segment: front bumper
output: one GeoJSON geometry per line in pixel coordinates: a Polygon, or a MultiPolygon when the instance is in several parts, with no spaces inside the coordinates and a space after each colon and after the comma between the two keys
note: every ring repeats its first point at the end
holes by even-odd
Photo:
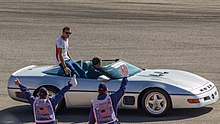
{"type": "Polygon", "coordinates": [[[196,95],[170,95],[172,103],[174,109],[177,108],[198,108],[203,107],[214,103],[219,100],[219,95],[216,87],[214,86],[212,89],[204,93],[196,95]],[[189,99],[199,99],[200,103],[190,103],[186,100],[189,99]]]}

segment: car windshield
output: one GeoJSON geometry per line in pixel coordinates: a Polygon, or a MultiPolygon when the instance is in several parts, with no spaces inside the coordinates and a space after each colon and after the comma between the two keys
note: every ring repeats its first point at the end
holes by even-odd
{"type": "Polygon", "coordinates": [[[110,78],[115,79],[119,79],[124,77],[118,72],[118,71],[121,65],[125,64],[128,68],[128,72],[129,76],[135,75],[137,73],[141,72],[142,69],[135,66],[124,61],[120,60],[116,62],[109,65],[107,65],[103,67],[103,71],[105,71],[110,78]]]}

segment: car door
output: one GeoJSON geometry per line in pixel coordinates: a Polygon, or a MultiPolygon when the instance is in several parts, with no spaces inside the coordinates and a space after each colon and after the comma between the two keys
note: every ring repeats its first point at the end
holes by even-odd
{"type": "MultiPolygon", "coordinates": [[[[68,93],[66,95],[67,100],[66,101],[70,108],[71,107],[89,107],[91,105],[91,101],[92,99],[96,99],[98,95],[98,85],[103,82],[96,80],[98,79],[85,79],[79,78],[77,79],[78,83],[76,87],[72,87],[68,93]]],[[[106,82],[105,83],[108,88],[110,94],[118,90],[120,86],[120,81],[118,80],[110,80],[106,82]]]]}
{"type": "Polygon", "coordinates": [[[66,97],[68,101],[67,101],[70,105],[70,107],[86,107],[90,106],[91,102],[92,99],[96,98],[98,94],[97,89],[98,86],[100,82],[96,79],[89,79],[77,78],[77,81],[78,83],[76,87],[71,87],[71,88],[67,94],[66,92],[66,97]]]}

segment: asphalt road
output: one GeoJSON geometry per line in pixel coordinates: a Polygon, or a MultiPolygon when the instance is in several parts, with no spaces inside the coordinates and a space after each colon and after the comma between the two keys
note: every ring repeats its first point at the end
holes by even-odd
{"type": "MultiPolygon", "coordinates": [[[[20,122],[23,123],[33,123],[33,117],[31,108],[28,104],[17,102],[9,98],[7,91],[7,80],[11,73],[23,67],[30,65],[48,65],[55,64],[54,49],[54,43],[56,38],[60,36],[62,28],[65,26],[71,27],[72,33],[70,40],[70,51],[74,59],[90,59],[95,56],[99,56],[103,59],[108,59],[119,58],[141,67],[153,69],[158,68],[178,69],[192,72],[208,79],[214,83],[220,92],[220,7],[220,0],[134,0],[61,0],[54,0],[54,3],[49,0],[16,0],[0,0],[0,119],[1,123],[5,122],[12,124],[20,122]]],[[[174,124],[178,123],[197,124],[218,124],[220,120],[220,104],[219,100],[216,104],[199,109],[192,109],[174,110],[166,116],[154,118],[144,115],[141,111],[119,110],[119,118],[122,123],[151,123],[160,124],[167,123],[174,124]]],[[[87,123],[89,109],[72,109],[66,110],[57,116],[60,123],[87,123]]]]}

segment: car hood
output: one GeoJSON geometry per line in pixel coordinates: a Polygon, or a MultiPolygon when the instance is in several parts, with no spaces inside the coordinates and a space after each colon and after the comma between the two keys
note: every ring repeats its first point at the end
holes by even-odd
{"type": "Polygon", "coordinates": [[[185,89],[192,90],[202,86],[209,82],[209,81],[204,78],[201,77],[195,74],[188,72],[179,70],[163,69],[156,69],[154,70],[146,70],[139,73],[134,76],[137,78],[145,78],[145,80],[152,81],[156,81],[154,80],[161,82],[174,85],[185,89]]]}

